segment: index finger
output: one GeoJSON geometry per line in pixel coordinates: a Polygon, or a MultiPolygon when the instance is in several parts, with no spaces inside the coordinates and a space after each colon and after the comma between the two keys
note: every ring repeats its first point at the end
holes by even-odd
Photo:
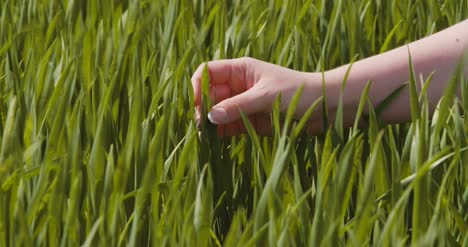
{"type": "MultiPolygon", "coordinates": [[[[237,58],[233,59],[217,60],[208,62],[207,65],[210,81],[211,84],[228,84],[234,96],[247,90],[246,73],[247,67],[246,63],[247,58],[237,58]]],[[[191,79],[194,92],[195,96],[195,107],[201,103],[201,83],[203,70],[206,63],[202,63],[197,69],[194,73],[191,79]]]]}

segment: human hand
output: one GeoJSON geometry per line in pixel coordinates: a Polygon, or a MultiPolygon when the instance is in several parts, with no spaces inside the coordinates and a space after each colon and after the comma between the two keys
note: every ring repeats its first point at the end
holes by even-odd
{"type": "MultiPolygon", "coordinates": [[[[270,115],[275,98],[281,93],[280,111],[284,113],[288,108],[290,102],[297,89],[303,85],[304,89],[295,112],[295,116],[298,120],[307,110],[312,103],[322,95],[321,74],[300,72],[251,58],[246,57],[235,59],[210,61],[207,65],[210,79],[210,95],[214,105],[208,115],[209,120],[217,126],[218,136],[232,136],[245,132],[245,127],[240,116],[241,111],[247,115],[252,125],[258,133],[263,135],[270,134],[272,130],[270,115]]],[[[197,123],[200,123],[201,113],[201,81],[203,69],[206,64],[201,64],[192,76],[192,81],[195,97],[195,105],[197,109],[197,123]]],[[[321,110],[319,106],[312,116],[308,132],[317,133],[321,132],[322,122],[320,120],[321,110]]]]}
{"type": "MultiPolygon", "coordinates": [[[[259,134],[271,134],[271,124],[270,115],[273,103],[277,95],[281,93],[281,103],[280,110],[284,113],[287,109],[292,97],[300,86],[305,85],[295,113],[297,119],[301,117],[312,103],[322,95],[322,75],[326,78],[325,88],[329,123],[333,123],[336,118],[338,102],[341,95],[343,127],[352,127],[360,100],[361,95],[369,80],[373,82],[368,92],[368,102],[375,108],[409,80],[408,64],[410,52],[415,73],[423,78],[431,77],[431,83],[427,89],[430,111],[434,111],[442,95],[447,84],[468,48],[468,35],[467,31],[468,19],[445,30],[409,44],[353,63],[344,66],[321,73],[308,73],[300,72],[250,58],[242,58],[227,60],[220,60],[208,62],[208,69],[210,76],[210,93],[212,100],[215,104],[208,116],[211,122],[217,124],[219,136],[236,135],[246,131],[240,116],[240,110],[248,116],[253,126],[259,134]],[[346,78],[346,87],[342,87],[342,81],[346,78]]],[[[397,97],[381,112],[379,117],[385,123],[401,123],[411,119],[410,100],[410,93],[408,88],[403,88],[397,97]]],[[[201,82],[202,72],[205,64],[201,64],[193,75],[192,80],[195,96],[195,105],[197,109],[197,123],[201,120],[201,82]]],[[[321,133],[323,129],[321,117],[323,108],[319,106],[311,116],[308,131],[313,134],[321,133]]],[[[464,66],[464,75],[468,77],[468,66],[464,66]]],[[[460,98],[461,90],[457,90],[460,98]]]]}

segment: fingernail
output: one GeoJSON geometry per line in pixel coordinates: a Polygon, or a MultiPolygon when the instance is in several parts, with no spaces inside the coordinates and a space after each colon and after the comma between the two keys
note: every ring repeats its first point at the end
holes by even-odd
{"type": "Polygon", "coordinates": [[[213,108],[208,114],[208,118],[211,122],[215,124],[219,124],[223,122],[224,122],[227,117],[227,113],[224,108],[213,108]]]}

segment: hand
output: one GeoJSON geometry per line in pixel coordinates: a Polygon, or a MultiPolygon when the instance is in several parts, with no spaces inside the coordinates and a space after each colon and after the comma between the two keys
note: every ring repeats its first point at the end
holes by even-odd
{"type": "MultiPolygon", "coordinates": [[[[209,120],[218,126],[218,135],[223,136],[232,136],[245,132],[245,127],[240,116],[241,111],[247,115],[258,134],[270,134],[272,130],[270,115],[273,103],[279,93],[281,93],[281,101],[280,110],[284,113],[288,108],[291,99],[300,85],[305,86],[295,113],[298,120],[307,110],[312,103],[322,95],[321,74],[299,72],[251,58],[246,58],[212,61],[207,64],[210,80],[210,93],[211,99],[215,105],[208,114],[209,120]]],[[[205,64],[201,64],[192,76],[192,81],[195,97],[195,105],[197,109],[197,123],[200,123],[201,113],[201,84],[202,72],[205,64]]],[[[320,106],[312,116],[309,131],[317,133],[322,129],[320,118],[320,106]]]]}

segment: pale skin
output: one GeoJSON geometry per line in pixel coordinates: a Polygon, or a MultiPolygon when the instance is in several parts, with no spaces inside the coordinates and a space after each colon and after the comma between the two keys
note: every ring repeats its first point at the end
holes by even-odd
{"type": "MultiPolygon", "coordinates": [[[[291,99],[299,87],[304,86],[304,90],[300,99],[295,115],[298,120],[314,101],[322,96],[322,80],[324,78],[328,109],[332,122],[337,108],[342,82],[347,70],[351,66],[343,96],[344,110],[344,126],[351,126],[354,122],[354,118],[359,102],[361,94],[368,81],[372,81],[368,97],[374,107],[384,100],[391,93],[409,80],[408,57],[410,53],[413,63],[418,82],[427,79],[432,72],[432,81],[427,91],[431,114],[441,97],[447,83],[452,76],[458,64],[462,61],[468,49],[468,19],[444,30],[422,39],[378,55],[374,56],[323,73],[311,73],[297,71],[247,57],[234,59],[210,61],[207,65],[210,77],[210,90],[211,98],[215,104],[208,115],[208,120],[217,125],[218,135],[223,136],[231,136],[240,134],[246,131],[240,116],[241,111],[248,115],[253,126],[259,134],[271,134],[271,121],[270,115],[275,98],[281,94],[281,104],[280,108],[283,113],[287,110],[291,99]]],[[[399,95],[382,113],[381,118],[385,123],[401,123],[411,120],[409,96],[409,88],[405,87],[399,95]]],[[[201,85],[202,72],[205,64],[201,64],[192,76],[192,82],[197,110],[197,122],[200,123],[201,85]]],[[[308,131],[313,134],[319,134],[324,131],[321,108],[319,106],[310,119],[308,131]]],[[[463,62],[464,77],[468,79],[468,64],[463,62]]]]}

